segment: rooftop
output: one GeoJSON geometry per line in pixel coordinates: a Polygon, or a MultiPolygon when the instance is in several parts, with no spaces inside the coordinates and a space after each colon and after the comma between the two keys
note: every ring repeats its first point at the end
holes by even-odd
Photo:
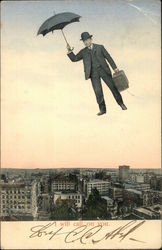
{"type": "Polygon", "coordinates": [[[101,196],[102,198],[108,201],[112,201],[113,203],[113,201],[110,197],[106,196],[101,196]]]}
{"type": "Polygon", "coordinates": [[[91,180],[87,183],[109,183],[109,181],[106,181],[98,179],[94,179],[92,180],[91,180]]]}
{"type": "Polygon", "coordinates": [[[132,192],[136,194],[142,195],[142,192],[138,190],[134,189],[126,189],[127,191],[132,192]]]}
{"type": "Polygon", "coordinates": [[[138,211],[144,214],[146,214],[151,216],[155,213],[145,208],[141,208],[143,207],[139,208],[136,208],[135,211],[138,211]]]}
{"type": "Polygon", "coordinates": [[[68,191],[57,191],[53,193],[55,194],[62,195],[60,194],[65,195],[79,195],[82,193],[78,192],[72,191],[74,192],[68,191]]]}
{"type": "Polygon", "coordinates": [[[25,183],[1,183],[0,186],[2,188],[24,188],[26,186],[25,183]]]}

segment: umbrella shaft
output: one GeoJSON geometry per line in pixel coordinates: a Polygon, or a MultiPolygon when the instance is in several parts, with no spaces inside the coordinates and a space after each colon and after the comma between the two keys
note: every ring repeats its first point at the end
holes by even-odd
{"type": "Polygon", "coordinates": [[[68,44],[67,40],[64,33],[62,29],[61,29],[63,36],[67,44],[68,44]]]}

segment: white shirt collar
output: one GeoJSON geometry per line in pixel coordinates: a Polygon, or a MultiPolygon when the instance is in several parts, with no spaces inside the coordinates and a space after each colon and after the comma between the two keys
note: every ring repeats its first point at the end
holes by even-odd
{"type": "Polygon", "coordinates": [[[89,49],[93,49],[93,42],[90,47],[87,48],[89,49]]]}

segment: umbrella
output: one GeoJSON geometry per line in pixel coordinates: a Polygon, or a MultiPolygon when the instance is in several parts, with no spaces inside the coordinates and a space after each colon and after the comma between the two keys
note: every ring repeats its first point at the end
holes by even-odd
{"type": "Polygon", "coordinates": [[[74,13],[68,12],[61,12],[63,13],[56,14],[45,21],[40,27],[38,31],[37,35],[42,34],[44,37],[47,33],[52,32],[55,30],[61,30],[64,38],[67,44],[68,44],[67,40],[63,31],[63,28],[67,25],[74,22],[79,22],[79,19],[81,16],[74,13]]]}

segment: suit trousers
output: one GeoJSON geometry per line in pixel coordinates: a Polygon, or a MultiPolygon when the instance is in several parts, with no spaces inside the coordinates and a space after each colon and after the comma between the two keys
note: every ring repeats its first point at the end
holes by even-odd
{"type": "Polygon", "coordinates": [[[101,83],[101,77],[111,91],[116,101],[119,105],[123,104],[123,100],[121,95],[117,88],[116,87],[114,83],[111,75],[109,74],[100,66],[101,67],[95,68],[97,69],[92,68],[91,72],[91,76],[90,76],[92,84],[93,89],[95,93],[97,102],[101,111],[106,111],[106,107],[104,98],[103,91],[101,83]]]}

